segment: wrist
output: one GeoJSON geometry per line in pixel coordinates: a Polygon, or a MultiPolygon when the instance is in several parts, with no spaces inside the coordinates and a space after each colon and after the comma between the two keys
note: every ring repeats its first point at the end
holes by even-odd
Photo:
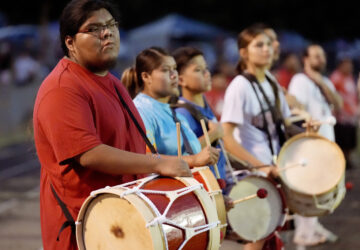
{"type": "Polygon", "coordinates": [[[183,158],[182,159],[191,167],[197,166],[196,165],[196,155],[186,155],[181,157],[183,158]]]}
{"type": "Polygon", "coordinates": [[[150,159],[153,163],[153,172],[157,174],[161,175],[162,171],[161,172],[162,168],[163,164],[162,164],[164,160],[163,158],[160,158],[160,155],[154,155],[154,154],[149,157],[152,159],[150,159]]]}

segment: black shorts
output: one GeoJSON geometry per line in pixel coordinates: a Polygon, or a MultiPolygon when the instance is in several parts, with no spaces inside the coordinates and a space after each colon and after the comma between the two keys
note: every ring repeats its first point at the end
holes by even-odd
{"type": "Polygon", "coordinates": [[[341,149],[346,150],[350,150],[355,148],[357,144],[357,127],[353,125],[349,124],[341,124],[337,123],[334,128],[335,130],[335,138],[336,142],[340,147],[341,149]]]}

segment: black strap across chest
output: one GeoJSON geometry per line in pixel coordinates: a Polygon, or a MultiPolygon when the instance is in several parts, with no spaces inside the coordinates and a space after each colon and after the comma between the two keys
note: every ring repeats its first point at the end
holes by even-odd
{"type": "Polygon", "coordinates": [[[265,128],[265,132],[267,136],[269,147],[271,151],[272,155],[275,155],[276,150],[273,144],[270,132],[269,131],[269,125],[267,121],[265,113],[265,109],[257,91],[255,85],[257,86],[263,96],[271,114],[273,122],[275,123],[275,126],[280,145],[281,147],[285,143],[286,139],[284,122],[280,108],[280,100],[277,85],[267,75],[266,78],[269,82],[273,90],[275,98],[275,108],[274,108],[264,90],[257,80],[256,77],[249,73],[243,72],[242,75],[249,81],[251,86],[253,89],[260,106],[261,111],[265,128]]]}

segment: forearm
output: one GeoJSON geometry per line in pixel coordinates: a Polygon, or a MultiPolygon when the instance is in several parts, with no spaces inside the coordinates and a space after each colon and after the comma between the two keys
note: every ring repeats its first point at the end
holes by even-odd
{"type": "Polygon", "coordinates": [[[150,155],[145,155],[124,151],[104,144],[100,144],[102,145],[97,146],[82,154],[75,158],[79,162],[81,166],[95,170],[101,172],[109,174],[117,175],[126,174],[140,174],[159,173],[157,167],[160,160],[155,158],[150,155]]]}
{"type": "MultiPolygon", "coordinates": [[[[181,158],[183,160],[190,166],[188,167],[192,167],[199,166],[196,163],[196,155],[182,155],[181,158]]],[[[161,154],[160,157],[164,159],[169,159],[178,158],[178,156],[172,155],[165,155],[161,154]]],[[[152,153],[148,153],[149,156],[152,153]]]]}
{"type": "Polygon", "coordinates": [[[325,96],[325,97],[331,105],[333,105],[335,112],[339,112],[342,108],[343,104],[343,101],[341,97],[336,91],[332,91],[325,83],[322,82],[318,84],[325,96]]]}
{"type": "MultiPolygon", "coordinates": [[[[216,140],[220,138],[219,137],[216,131],[211,131],[212,130],[208,131],[208,132],[210,143],[212,143],[216,140]]],[[[198,139],[200,143],[202,148],[203,148],[207,146],[206,140],[204,135],[200,137],[198,137],[198,139]]]]}
{"type": "MultiPolygon", "coordinates": [[[[223,139],[224,143],[225,149],[230,153],[241,160],[248,162],[251,166],[255,167],[260,166],[264,166],[265,164],[256,158],[241,145],[237,142],[233,136],[233,133],[236,126],[236,124],[230,123],[223,123],[224,135],[223,139]]],[[[268,175],[271,171],[270,164],[269,167],[262,167],[258,170],[264,172],[268,175]]]]}
{"type": "Polygon", "coordinates": [[[247,162],[253,166],[257,166],[262,165],[264,164],[262,162],[258,160],[241,145],[232,137],[234,136],[227,136],[225,135],[223,139],[225,148],[226,150],[227,151],[238,158],[247,162]]]}

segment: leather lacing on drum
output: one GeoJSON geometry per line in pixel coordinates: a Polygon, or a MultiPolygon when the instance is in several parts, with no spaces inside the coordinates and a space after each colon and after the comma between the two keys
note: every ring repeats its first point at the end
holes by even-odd
{"type": "Polygon", "coordinates": [[[176,199],[198,189],[203,188],[202,184],[186,187],[176,190],[169,191],[149,190],[140,188],[149,181],[158,177],[158,175],[153,175],[148,177],[141,180],[137,180],[117,186],[127,189],[120,196],[121,199],[127,195],[135,194],[142,198],[153,210],[156,213],[157,217],[150,222],[149,221],[146,225],[147,228],[152,226],[161,225],[161,229],[165,239],[166,249],[169,249],[166,235],[162,224],[167,224],[181,229],[185,231],[185,239],[178,249],[181,250],[190,239],[194,236],[209,230],[216,227],[221,223],[218,221],[204,225],[190,228],[182,226],[165,217],[176,199]],[[143,194],[158,194],[167,196],[170,201],[162,215],[157,208],[148,197],[143,194]],[[135,184],[139,184],[131,188],[126,187],[133,185],[135,184]]]}

